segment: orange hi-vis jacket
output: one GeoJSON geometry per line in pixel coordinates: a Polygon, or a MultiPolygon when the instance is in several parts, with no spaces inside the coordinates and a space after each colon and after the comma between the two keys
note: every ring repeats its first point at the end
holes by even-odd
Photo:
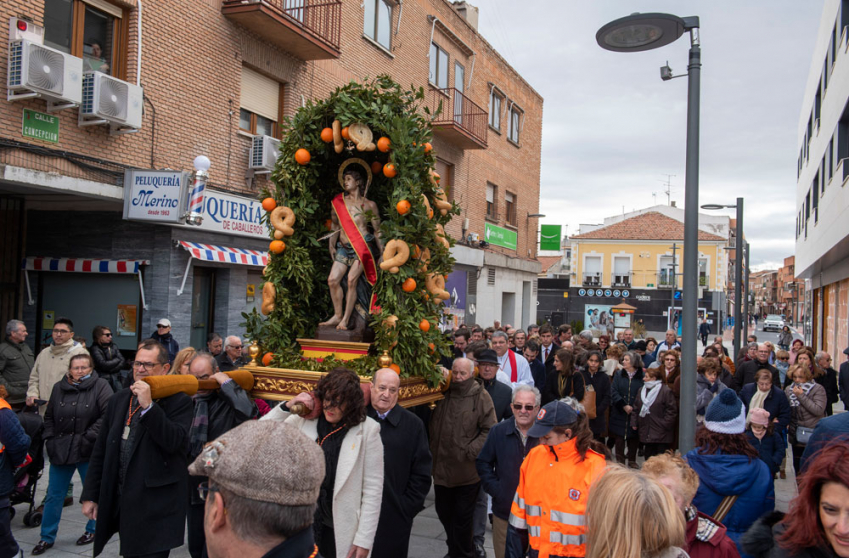
{"type": "Polygon", "coordinates": [[[520,480],[512,505],[509,523],[514,529],[527,530],[531,554],[540,558],[559,557],[583,557],[586,553],[586,537],[585,514],[589,488],[603,471],[606,464],[603,456],[589,449],[583,462],[576,448],[576,439],[571,439],[556,446],[537,445],[527,456],[520,469],[520,480]]]}

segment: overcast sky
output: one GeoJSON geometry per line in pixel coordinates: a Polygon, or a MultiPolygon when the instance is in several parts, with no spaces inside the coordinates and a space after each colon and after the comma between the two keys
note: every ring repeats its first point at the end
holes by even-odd
{"type": "Polygon", "coordinates": [[[614,53],[599,48],[594,35],[603,24],[634,12],[661,12],[700,17],[702,46],[700,191],[699,202],[732,204],[738,195],[745,198],[744,229],[752,248],[751,266],[778,268],[794,250],[796,165],[799,149],[797,134],[801,105],[824,0],[601,0],[470,0],[480,8],[480,32],[544,98],[540,211],[548,215],[541,223],[568,225],[568,234],[576,234],[579,223],[600,223],[607,216],[655,205],[666,202],[666,176],[671,174],[672,198],[682,208],[684,199],[687,78],[661,81],[658,68],[668,61],[675,74],[686,73],[689,44],[688,35],[663,48],[639,53],[614,53]]]}

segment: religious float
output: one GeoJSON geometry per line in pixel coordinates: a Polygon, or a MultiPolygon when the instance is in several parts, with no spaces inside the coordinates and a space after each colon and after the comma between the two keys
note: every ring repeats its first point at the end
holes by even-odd
{"type": "Polygon", "coordinates": [[[253,395],[270,400],[287,400],[314,387],[325,372],[342,365],[354,369],[365,383],[378,368],[391,367],[401,376],[400,402],[407,407],[440,400],[444,384],[439,358],[452,350],[437,326],[447,292],[444,284],[454,262],[449,250],[452,242],[443,228],[460,210],[447,199],[434,168],[430,123],[433,116],[424,104],[424,90],[404,90],[385,75],[376,79],[339,88],[323,101],[307,103],[285,122],[279,158],[272,176],[273,188],[260,195],[270,236],[269,259],[263,274],[261,311],[243,315],[253,361],[246,367],[254,376],[253,395]]]}

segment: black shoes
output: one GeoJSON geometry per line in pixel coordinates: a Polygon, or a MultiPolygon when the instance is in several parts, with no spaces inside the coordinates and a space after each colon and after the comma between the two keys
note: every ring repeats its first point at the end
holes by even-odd
{"type": "Polygon", "coordinates": [[[90,544],[94,541],[94,533],[86,532],[76,541],[76,546],[82,546],[90,544]]]}
{"type": "Polygon", "coordinates": [[[40,540],[30,553],[34,556],[42,554],[54,546],[54,543],[49,543],[43,540],[40,540]]]}

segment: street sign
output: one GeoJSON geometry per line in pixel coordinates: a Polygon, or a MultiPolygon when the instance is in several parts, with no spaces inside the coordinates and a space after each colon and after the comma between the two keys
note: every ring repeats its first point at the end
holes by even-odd
{"type": "Polygon", "coordinates": [[[22,126],[22,136],[38,140],[54,143],[58,143],[59,135],[59,117],[29,109],[23,109],[22,126]]]}
{"type": "Polygon", "coordinates": [[[682,291],[680,291],[676,290],[674,294],[674,299],[677,300],[681,300],[682,298],[682,291]]]}
{"type": "Polygon", "coordinates": [[[517,232],[501,227],[492,224],[487,222],[485,225],[485,240],[491,244],[513,250],[517,250],[517,232]]]}

